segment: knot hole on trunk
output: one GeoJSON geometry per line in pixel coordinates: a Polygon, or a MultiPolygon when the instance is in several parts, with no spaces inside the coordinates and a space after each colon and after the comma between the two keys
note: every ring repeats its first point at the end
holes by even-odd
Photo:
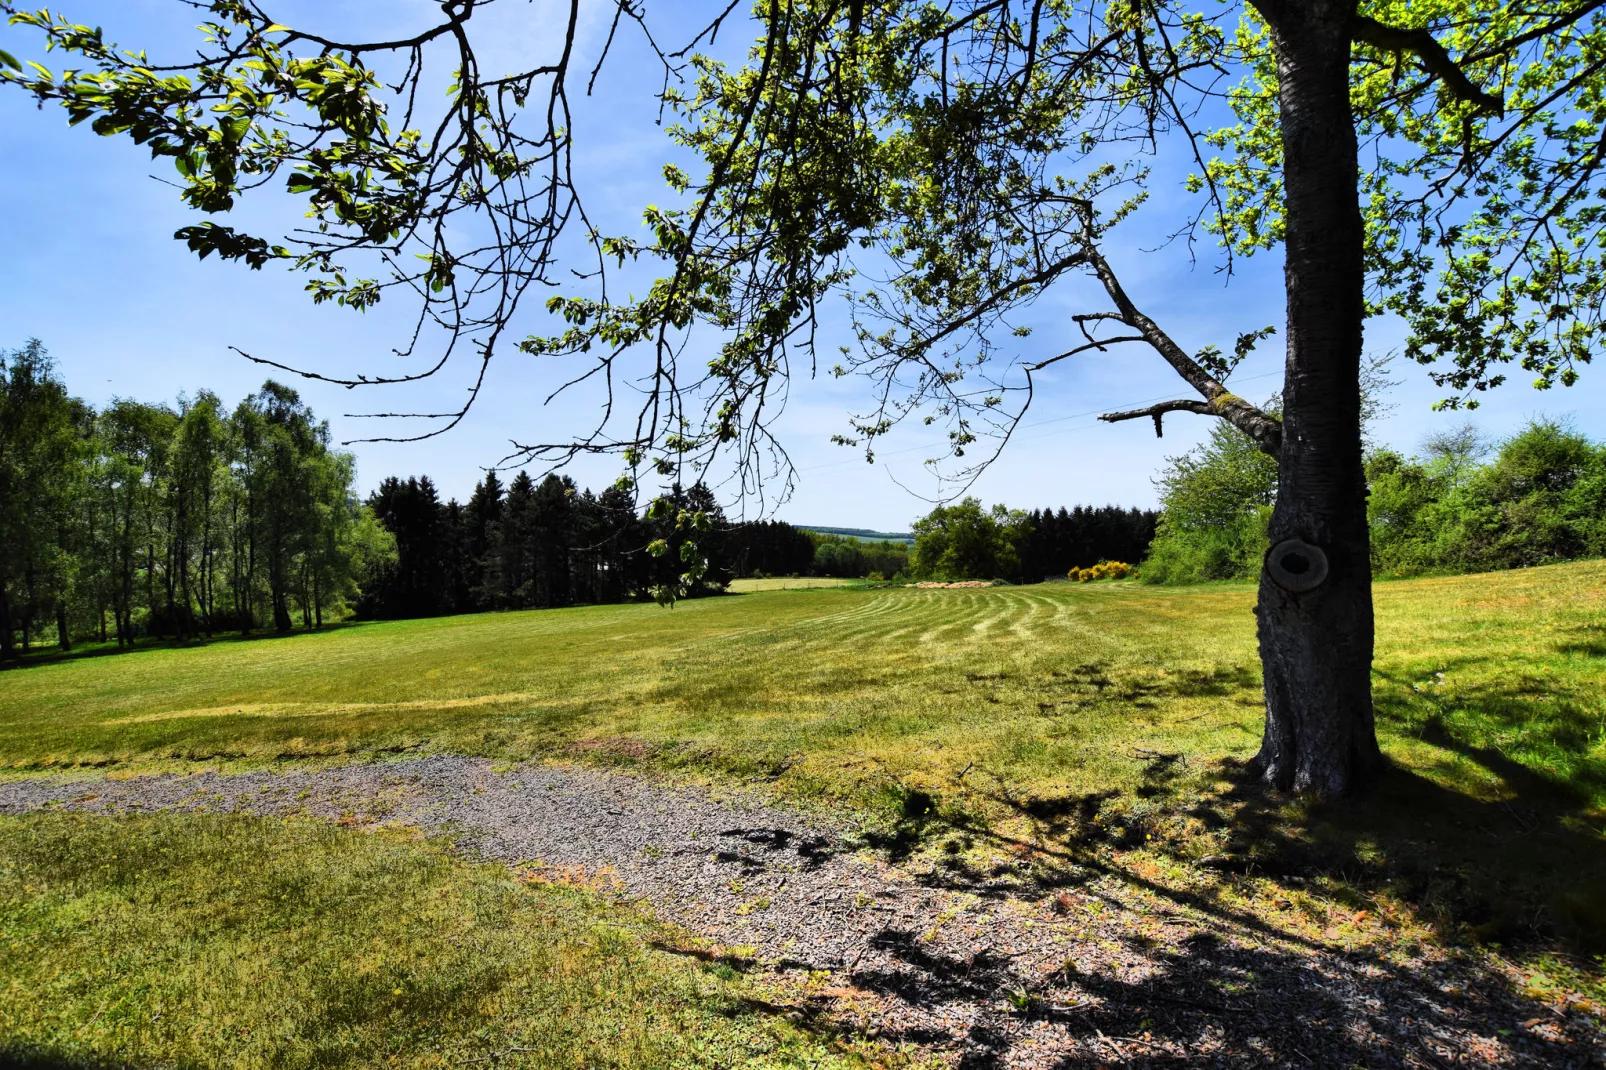
{"type": "Polygon", "coordinates": [[[1321,548],[1296,538],[1285,540],[1272,547],[1266,556],[1265,566],[1272,579],[1285,590],[1296,593],[1311,591],[1326,580],[1329,569],[1327,556],[1321,548]]]}

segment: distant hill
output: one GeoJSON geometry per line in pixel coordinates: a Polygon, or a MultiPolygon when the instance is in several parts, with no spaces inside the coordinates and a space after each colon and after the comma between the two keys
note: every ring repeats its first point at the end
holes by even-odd
{"type": "Polygon", "coordinates": [[[802,524],[794,526],[806,531],[856,538],[862,541],[886,541],[912,544],[915,540],[911,533],[897,533],[879,532],[867,529],[844,528],[802,524]]]}

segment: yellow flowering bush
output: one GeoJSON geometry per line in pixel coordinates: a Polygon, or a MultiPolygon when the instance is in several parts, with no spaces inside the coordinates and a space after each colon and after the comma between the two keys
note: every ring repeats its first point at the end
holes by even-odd
{"type": "Polygon", "coordinates": [[[1072,568],[1067,574],[1069,579],[1076,582],[1088,582],[1098,580],[1127,578],[1136,575],[1136,567],[1123,562],[1109,561],[1102,561],[1089,568],[1072,568]]]}

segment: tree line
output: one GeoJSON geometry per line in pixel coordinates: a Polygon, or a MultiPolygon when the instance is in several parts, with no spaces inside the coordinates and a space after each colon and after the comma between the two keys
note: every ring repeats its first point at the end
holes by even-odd
{"type": "MultiPolygon", "coordinates": [[[[1384,447],[1369,450],[1365,462],[1372,571],[1379,576],[1488,571],[1606,555],[1606,446],[1555,420],[1536,419],[1507,439],[1493,444],[1471,424],[1426,438],[1417,457],[1384,447]]],[[[1139,575],[1147,582],[1174,584],[1258,576],[1268,544],[1268,523],[1277,495],[1277,464],[1236,431],[1219,425],[1204,445],[1171,461],[1159,479],[1163,509],[1158,535],[1139,575]]]]}
{"type": "Polygon", "coordinates": [[[291,389],[271,381],[230,410],[209,390],[170,406],[117,398],[100,411],[68,392],[44,346],[34,339],[19,350],[0,354],[0,658],[46,642],[67,649],[79,638],[127,645],[144,635],[184,638],[230,630],[317,628],[331,614],[342,615],[358,595],[361,576],[392,553],[390,537],[353,495],[353,457],[330,448],[328,430],[291,389]]]}
{"type": "MultiPolygon", "coordinates": [[[[637,512],[630,493],[613,486],[599,493],[579,488],[571,478],[550,473],[538,483],[522,471],[505,483],[492,471],[476,486],[467,503],[444,501],[428,476],[386,479],[367,501],[374,515],[394,537],[396,554],[369,577],[358,609],[364,617],[395,618],[637,600],[678,581],[684,536],[669,517],[637,512]],[[661,539],[666,551],[657,557],[646,549],[661,539]]],[[[818,576],[877,579],[961,579],[983,577],[1029,583],[1108,560],[1134,561],[1143,558],[1156,526],[1156,512],[1110,506],[1024,512],[997,506],[986,512],[975,499],[940,508],[916,524],[916,544],[812,531],[778,520],[729,522],[708,486],[698,483],[689,488],[671,487],[665,495],[677,511],[701,512],[710,519],[709,530],[696,535],[695,551],[706,559],[703,574],[683,595],[695,597],[723,591],[733,579],[754,576],[818,576]]]]}
{"type": "Polygon", "coordinates": [[[1036,582],[1108,561],[1133,562],[1144,558],[1155,533],[1158,515],[1155,511],[1109,505],[1101,507],[1078,506],[1073,509],[1021,511],[998,503],[985,510],[978,498],[968,497],[952,505],[940,506],[914,524],[915,543],[911,559],[912,573],[920,579],[951,580],[991,578],[1022,582],[1036,582]]]}
{"type": "Polygon", "coordinates": [[[385,479],[367,501],[375,517],[394,537],[397,555],[369,576],[358,611],[366,617],[393,618],[650,599],[654,591],[678,583],[684,566],[682,548],[690,536],[673,519],[680,512],[704,514],[709,530],[697,533],[692,551],[704,558],[703,575],[680,595],[693,598],[723,591],[734,578],[756,576],[888,577],[908,571],[907,545],[812,532],[778,520],[731,522],[706,484],[669,488],[664,496],[673,506],[655,518],[650,509],[639,513],[632,494],[616,485],[598,493],[578,487],[570,477],[550,473],[537,482],[522,470],[506,482],[492,470],[475,487],[466,504],[444,501],[429,476],[385,479]],[[661,540],[662,553],[650,551],[661,540]]]}
{"type": "MultiPolygon", "coordinates": [[[[653,590],[678,581],[687,533],[676,526],[673,511],[656,517],[638,512],[632,493],[616,485],[597,493],[579,488],[571,478],[550,473],[538,482],[522,470],[505,482],[492,470],[477,484],[465,505],[453,499],[444,502],[430,477],[386,478],[368,499],[369,509],[395,540],[396,554],[370,575],[358,608],[362,616],[396,618],[624,601],[650,597],[653,590]],[[663,552],[654,555],[650,548],[661,539],[663,552]]],[[[677,511],[702,512],[710,518],[715,537],[697,542],[695,550],[710,557],[706,574],[683,593],[690,598],[722,589],[730,578],[729,548],[717,535],[729,527],[711,489],[700,483],[688,488],[673,487],[667,495],[677,511]]]]}
{"type": "Polygon", "coordinates": [[[0,357],[0,658],[50,643],[67,650],[80,639],[129,645],[141,637],[193,638],[228,631],[311,629],[344,617],[397,618],[646,599],[681,581],[689,554],[705,563],[686,597],[719,592],[738,576],[797,575],[869,578],[1000,578],[1029,582],[1101,561],[1141,558],[1154,529],[1154,513],[1115,507],[984,512],[973,499],[937,510],[917,526],[917,545],[806,530],[778,520],[729,522],[708,486],[670,487],[663,496],[672,508],[640,510],[631,491],[615,485],[596,493],[561,475],[487,473],[464,503],[443,498],[429,476],[387,477],[365,500],[356,496],[354,458],[330,447],[329,430],[292,389],[270,380],[231,410],[205,389],[170,406],[117,398],[100,411],[69,393],[42,343],[32,342],[0,357]],[[681,514],[706,516],[709,529],[694,534],[676,520],[681,514]]]}

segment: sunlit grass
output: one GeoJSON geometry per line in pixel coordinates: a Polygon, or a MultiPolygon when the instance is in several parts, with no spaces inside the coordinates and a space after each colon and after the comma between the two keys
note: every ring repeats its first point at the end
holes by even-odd
{"type": "Polygon", "coordinates": [[[1316,809],[1242,794],[1233,770],[1257,748],[1263,719],[1250,585],[1165,589],[1128,582],[955,590],[850,588],[776,591],[658,606],[609,606],[365,625],[324,634],[66,660],[0,673],[0,764],[14,775],[91,766],[121,773],[329,761],[436,750],[514,759],[537,757],[632,764],[667,774],[748,779],[795,799],[848,804],[889,821],[923,810],[944,821],[1049,837],[1068,833],[1048,815],[1091,797],[1105,827],[1172,829],[1162,838],[1178,856],[1324,847],[1316,863],[1376,885],[1392,881],[1454,928],[1592,933],[1592,947],[1606,941],[1606,563],[1586,562],[1506,573],[1380,583],[1375,694],[1382,745],[1399,772],[1361,804],[1316,809]]]}
{"type": "Polygon", "coordinates": [[[844,1067],[865,1065],[829,1036],[810,1035],[761,1010],[741,980],[655,946],[677,944],[677,936],[636,912],[607,905],[580,891],[522,885],[500,866],[464,864],[441,847],[390,834],[364,835],[317,824],[202,816],[115,818],[50,814],[0,819],[0,1066],[93,1065],[283,1067],[493,1065],[532,1067],[844,1067]]]}
{"type": "Polygon", "coordinates": [[[780,590],[796,590],[856,586],[864,586],[867,581],[849,578],[813,577],[767,577],[765,578],[743,578],[732,581],[729,587],[730,592],[741,594],[780,590]]]}
{"type": "MultiPolygon", "coordinates": [[[[1108,583],[966,590],[799,590],[684,602],[671,610],[639,605],[498,614],[367,625],[324,634],[62,661],[0,673],[0,764],[17,771],[92,765],[124,770],[255,764],[283,759],[437,749],[507,758],[585,754],[743,774],[778,772],[798,790],[861,796],[886,780],[941,791],[967,767],[1024,789],[1094,790],[1138,783],[1131,747],[1184,752],[1196,760],[1246,757],[1258,746],[1261,712],[1250,586],[1169,589],[1108,583]]],[[[1474,752],[1494,752],[1596,810],[1606,801],[1606,566],[1595,562],[1499,574],[1380,584],[1376,689],[1384,747],[1402,763],[1459,790],[1487,797],[1514,788],[1474,752]]]]}

